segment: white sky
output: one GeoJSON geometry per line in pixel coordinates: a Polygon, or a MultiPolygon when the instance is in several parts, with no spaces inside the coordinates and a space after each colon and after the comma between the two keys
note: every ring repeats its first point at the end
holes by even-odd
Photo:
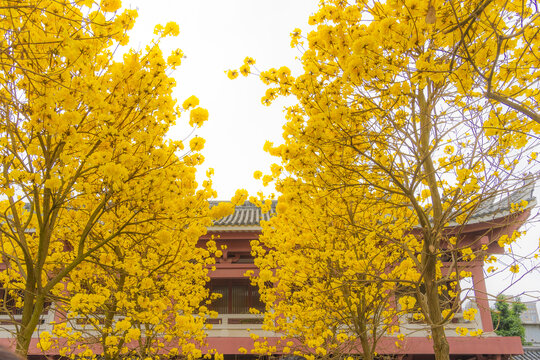
{"type": "MultiPolygon", "coordinates": [[[[218,193],[218,199],[226,200],[233,196],[236,189],[244,188],[254,195],[263,188],[259,181],[253,179],[253,172],[257,170],[266,171],[274,160],[262,150],[265,140],[280,142],[284,117],[282,111],[285,102],[277,102],[270,107],[263,106],[260,100],[267,88],[255,77],[240,77],[235,80],[229,80],[224,71],[238,68],[247,55],[256,59],[258,68],[262,70],[272,67],[289,66],[294,71],[299,66],[295,58],[300,54],[290,47],[290,33],[297,27],[306,32],[308,16],[315,11],[318,1],[314,0],[195,0],[124,0],[123,6],[138,9],[139,17],[132,32],[130,46],[137,48],[143,47],[150,41],[155,25],[174,21],[180,25],[180,36],[166,39],[162,47],[165,54],[176,47],[182,49],[186,57],[173,76],[177,79],[176,96],[180,104],[189,96],[194,95],[200,99],[200,105],[210,111],[210,119],[196,134],[207,140],[203,154],[206,159],[205,164],[199,171],[199,179],[203,178],[207,168],[215,168],[214,187],[218,193]]],[[[536,296],[540,296],[540,273],[537,268],[509,290],[505,288],[525,272],[517,276],[508,274],[488,279],[488,291],[492,293],[503,291],[508,294],[518,294],[524,291],[532,291],[536,296]]],[[[528,252],[538,246],[538,224],[530,225],[526,241],[516,246],[515,252],[528,252]]],[[[178,122],[178,126],[169,134],[173,139],[184,139],[190,132],[187,113],[178,122]]],[[[272,190],[264,189],[266,195],[272,190]]]]}
{"type": "MultiPolygon", "coordinates": [[[[270,107],[263,106],[260,101],[266,90],[265,86],[256,76],[240,77],[235,80],[229,80],[223,71],[240,68],[246,56],[252,56],[257,62],[256,66],[263,70],[271,67],[298,66],[294,58],[300,54],[290,47],[290,34],[295,28],[307,23],[308,16],[316,9],[317,0],[275,0],[271,1],[253,0],[236,0],[232,1],[206,0],[189,1],[185,0],[124,0],[123,6],[138,9],[139,17],[132,32],[130,45],[137,48],[144,47],[152,37],[154,25],[174,21],[180,25],[180,36],[165,39],[163,50],[181,48],[186,57],[174,74],[178,84],[175,94],[180,104],[189,96],[194,95],[200,99],[200,106],[207,108],[210,114],[209,121],[194,133],[206,139],[204,152],[205,164],[199,171],[199,178],[203,179],[208,167],[215,168],[213,179],[220,200],[230,199],[238,188],[244,188],[254,195],[263,188],[258,180],[253,180],[253,171],[258,170],[265,172],[274,160],[261,149],[266,140],[279,142],[281,138],[281,127],[284,121],[282,110],[285,102],[278,102],[270,107]]],[[[191,132],[188,126],[179,125],[169,135],[176,139],[183,139],[191,132]]],[[[185,114],[177,123],[187,124],[189,114],[185,114]]],[[[272,191],[264,188],[266,195],[272,191]]]]}

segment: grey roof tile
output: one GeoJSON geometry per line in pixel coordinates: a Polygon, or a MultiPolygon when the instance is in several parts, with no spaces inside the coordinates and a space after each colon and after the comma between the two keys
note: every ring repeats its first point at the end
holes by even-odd
{"type": "MultiPolygon", "coordinates": [[[[473,224],[490,221],[507,216],[511,214],[511,204],[517,204],[524,200],[529,203],[524,209],[530,209],[536,205],[536,199],[533,194],[535,184],[531,182],[497,201],[486,201],[478,208],[469,220],[467,224],[473,224]]],[[[277,201],[273,201],[271,209],[268,213],[262,213],[260,208],[248,201],[243,204],[235,207],[235,213],[231,215],[214,222],[214,226],[223,227],[227,227],[234,226],[238,227],[245,226],[259,226],[261,221],[269,220],[276,212],[276,207],[277,201]]],[[[210,201],[211,207],[216,205],[222,201],[210,201]]]]}
{"type": "Polygon", "coordinates": [[[511,358],[513,360],[540,360],[540,348],[536,347],[534,348],[530,348],[524,347],[524,353],[520,355],[512,355],[511,358]]]}
{"type": "Polygon", "coordinates": [[[527,182],[525,185],[508,194],[498,201],[488,200],[481,204],[468,221],[468,224],[472,224],[490,221],[507,216],[512,214],[511,205],[521,203],[524,199],[528,203],[525,209],[532,209],[536,204],[536,199],[533,194],[535,183],[533,182],[527,182]]]}
{"type": "MultiPolygon", "coordinates": [[[[254,204],[248,201],[243,204],[235,207],[235,210],[234,214],[225,217],[214,222],[214,226],[256,226],[260,225],[260,222],[269,220],[271,216],[275,215],[275,209],[277,201],[272,202],[271,210],[266,213],[262,213],[261,209],[254,204]]],[[[211,206],[217,205],[220,201],[212,201],[211,206]]]]}

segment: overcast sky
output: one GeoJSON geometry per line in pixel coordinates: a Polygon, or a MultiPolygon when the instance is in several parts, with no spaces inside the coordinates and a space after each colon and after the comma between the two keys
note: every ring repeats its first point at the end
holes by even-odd
{"type": "MultiPolygon", "coordinates": [[[[200,99],[200,106],[207,108],[210,114],[209,121],[194,133],[207,139],[203,154],[206,160],[198,174],[203,177],[208,167],[215,168],[214,187],[218,193],[218,199],[230,199],[237,188],[245,188],[253,195],[263,189],[259,181],[253,179],[253,172],[257,170],[266,171],[273,159],[261,150],[266,140],[279,142],[281,138],[281,129],[284,119],[282,110],[285,102],[277,103],[269,107],[263,106],[260,101],[267,88],[254,76],[232,80],[227,78],[225,71],[232,68],[236,69],[241,66],[245,57],[250,56],[256,60],[258,69],[283,66],[298,67],[295,57],[299,55],[298,51],[290,48],[290,33],[297,27],[306,29],[308,16],[315,11],[317,0],[275,0],[271,1],[239,0],[232,1],[206,0],[189,1],[181,0],[124,0],[124,6],[138,9],[139,17],[131,35],[130,45],[139,49],[151,40],[154,24],[175,21],[180,25],[180,35],[175,38],[167,38],[163,44],[165,49],[181,48],[186,57],[174,75],[178,83],[175,95],[181,104],[188,96],[195,95],[200,99]]],[[[185,126],[188,120],[187,113],[170,135],[176,139],[184,139],[190,132],[190,128],[185,126]]],[[[272,191],[264,188],[266,194],[272,191]]]]}
{"type": "MultiPolygon", "coordinates": [[[[284,118],[282,110],[285,102],[278,102],[270,107],[263,106],[260,100],[267,88],[255,77],[240,77],[235,80],[229,80],[224,72],[229,69],[239,67],[247,55],[256,59],[258,68],[262,70],[272,67],[289,66],[293,71],[298,70],[298,62],[294,59],[300,54],[290,47],[290,34],[295,28],[308,29],[307,19],[316,10],[317,0],[227,0],[124,0],[124,6],[138,9],[139,17],[131,35],[130,47],[141,48],[151,40],[154,25],[175,21],[180,25],[180,36],[166,40],[161,48],[166,52],[176,48],[182,49],[186,57],[174,75],[178,82],[175,94],[180,104],[189,96],[195,95],[200,99],[201,105],[210,111],[210,120],[194,133],[206,139],[204,154],[206,161],[199,174],[204,175],[208,167],[215,168],[214,187],[218,193],[218,199],[229,200],[237,188],[245,188],[253,195],[263,189],[259,181],[253,179],[253,172],[257,170],[266,171],[274,160],[262,150],[265,140],[280,142],[284,118]]],[[[507,294],[517,294],[523,291],[532,291],[537,297],[540,293],[540,272],[535,268],[518,285],[506,290],[506,286],[524,274],[508,274],[488,279],[488,292],[497,293],[504,290],[507,294]]],[[[515,247],[516,252],[528,252],[538,246],[538,224],[529,227],[527,240],[515,247]]],[[[170,135],[174,139],[183,139],[190,134],[187,113],[170,135]]],[[[266,194],[272,190],[264,189],[266,194]]]]}

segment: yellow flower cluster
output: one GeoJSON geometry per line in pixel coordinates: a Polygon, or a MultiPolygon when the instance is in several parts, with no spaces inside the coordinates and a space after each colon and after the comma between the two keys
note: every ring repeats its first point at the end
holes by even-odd
{"type": "MultiPolygon", "coordinates": [[[[437,343],[447,341],[438,329],[453,317],[459,297],[459,282],[470,274],[446,272],[445,261],[469,262],[485,256],[488,248],[466,242],[463,231],[479,209],[522,184],[510,179],[520,179],[530,171],[536,174],[534,145],[540,130],[538,112],[540,92],[535,85],[540,74],[538,59],[527,45],[540,41],[540,24],[531,10],[518,11],[520,1],[490,2],[472,19],[469,14],[477,8],[477,1],[463,1],[458,8],[445,1],[356,1],[331,0],[320,2],[318,10],[308,19],[313,30],[303,37],[298,28],[291,33],[293,47],[303,44],[300,62],[303,71],[295,77],[288,68],[271,68],[257,74],[268,87],[260,102],[266,106],[283,96],[294,96],[295,104],[286,108],[282,144],[265,143],[264,150],[280,159],[267,173],[256,171],[253,176],[265,185],[272,183],[280,194],[276,216],[263,226],[263,236],[252,247],[260,273],[253,277],[272,313],[265,315],[265,328],[301,338],[312,354],[322,354],[338,341],[329,328],[337,328],[343,319],[352,319],[369,327],[390,326],[382,320],[375,324],[373,311],[385,312],[389,318],[411,318],[402,312],[414,312],[415,320],[427,322],[437,343]],[[384,302],[386,294],[393,294],[397,301],[384,302]],[[457,235],[448,235],[448,226],[455,227],[457,235]]],[[[492,238],[502,246],[514,243],[519,234],[492,238]]],[[[378,339],[354,330],[352,337],[368,344],[378,339]]],[[[245,66],[228,72],[230,78],[249,73],[245,66]]],[[[513,204],[512,211],[523,212],[528,204],[513,204]]],[[[456,331],[464,337],[469,331],[461,327],[456,331]]],[[[373,348],[362,348],[364,354],[373,352],[373,348]]],[[[516,264],[507,271],[519,271],[516,264]]]]}
{"type": "Polygon", "coordinates": [[[197,107],[190,111],[190,119],[189,124],[192,126],[200,126],[207,120],[208,120],[209,115],[208,110],[205,109],[200,107],[197,107]]]}
{"type": "Polygon", "coordinates": [[[13,286],[13,295],[26,288],[26,295],[15,296],[17,310],[30,314],[19,329],[32,332],[36,326],[30,319],[40,317],[50,298],[69,300],[54,305],[65,317],[64,321],[53,324],[53,332],[41,332],[38,347],[45,352],[55,347],[62,356],[104,356],[110,358],[129,357],[136,342],[143,336],[149,346],[139,349],[138,356],[151,358],[171,352],[176,357],[198,356],[200,352],[196,346],[205,340],[205,318],[210,311],[204,305],[210,296],[207,289],[208,269],[221,253],[211,241],[206,249],[195,246],[213,220],[231,213],[234,209],[220,207],[212,211],[207,201],[215,196],[210,179],[198,186],[195,178],[196,168],[204,159],[198,152],[204,147],[204,139],[197,137],[190,141],[191,152],[179,158],[183,143],[166,138],[182,109],[190,112],[189,125],[200,126],[208,119],[208,111],[199,106],[199,100],[191,95],[180,108],[172,96],[175,81],[170,74],[181,62],[184,53],[178,49],[165,56],[160,47],[164,37],[179,35],[179,26],[174,23],[156,26],[154,39],[142,50],[124,49],[138,12],[122,9],[120,0],[80,1],[54,0],[25,0],[0,9],[0,35],[7,47],[0,55],[3,109],[14,116],[3,117],[0,125],[6,134],[0,141],[0,156],[5,167],[0,188],[2,195],[0,221],[4,235],[0,244],[3,265],[0,275],[1,282],[13,286]]]}
{"type": "Polygon", "coordinates": [[[470,309],[464,311],[463,314],[464,319],[468,321],[472,321],[474,320],[476,315],[478,311],[478,310],[474,308],[470,308],[470,309]]]}

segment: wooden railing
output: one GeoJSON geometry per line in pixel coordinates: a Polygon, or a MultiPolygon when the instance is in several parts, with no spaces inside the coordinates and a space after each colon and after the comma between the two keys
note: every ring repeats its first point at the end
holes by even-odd
{"type": "Polygon", "coordinates": [[[211,318],[207,319],[207,324],[212,324],[212,329],[218,330],[219,329],[237,329],[256,328],[260,328],[263,322],[263,315],[257,314],[221,314],[216,318],[211,318]]]}

